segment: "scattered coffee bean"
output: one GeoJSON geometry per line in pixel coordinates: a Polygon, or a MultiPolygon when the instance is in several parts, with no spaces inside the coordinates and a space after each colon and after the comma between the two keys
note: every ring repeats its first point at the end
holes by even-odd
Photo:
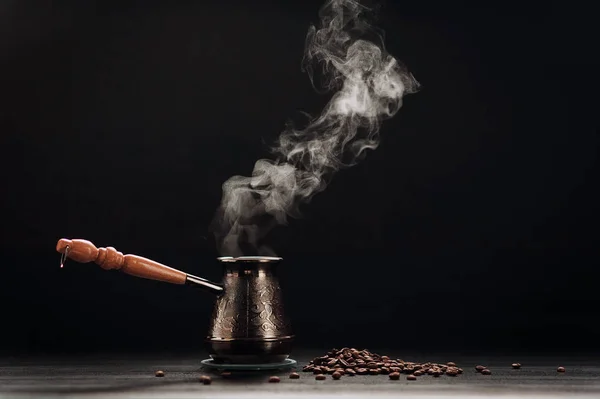
{"type": "Polygon", "coordinates": [[[563,367],[561,366],[557,368],[557,372],[561,372],[561,373],[566,371],[567,370],[563,367]]]}
{"type": "Polygon", "coordinates": [[[482,370],[481,373],[483,375],[490,375],[492,374],[490,370],[486,368],[482,370]]]}
{"type": "Polygon", "coordinates": [[[389,374],[389,378],[392,380],[399,380],[400,376],[400,373],[398,372],[393,372],[389,374]]]}
{"type": "Polygon", "coordinates": [[[407,380],[409,380],[413,381],[417,379],[417,377],[415,375],[411,374],[407,376],[407,380]]]}
{"type": "Polygon", "coordinates": [[[323,374],[319,374],[315,376],[315,379],[318,380],[325,380],[326,378],[327,377],[323,374]]]}
{"type": "Polygon", "coordinates": [[[332,374],[332,378],[335,380],[339,380],[341,378],[342,374],[337,371],[336,371],[332,374]]]}
{"type": "Polygon", "coordinates": [[[300,377],[301,376],[297,373],[295,372],[291,372],[293,373],[290,373],[289,378],[292,379],[299,379],[300,377]]]}
{"type": "Polygon", "coordinates": [[[155,372],[155,376],[158,377],[164,377],[165,373],[163,371],[159,370],[155,372]]]}
{"type": "Polygon", "coordinates": [[[519,363],[513,363],[512,366],[513,369],[519,369],[521,368],[521,364],[519,363]]]}
{"type": "Polygon", "coordinates": [[[201,382],[205,385],[210,385],[212,381],[211,377],[204,375],[203,374],[200,378],[200,382],[201,382]]]}
{"type": "Polygon", "coordinates": [[[270,382],[268,383],[278,383],[280,382],[280,378],[277,376],[271,376],[268,381],[270,382]]]}
{"type": "Polygon", "coordinates": [[[477,365],[475,368],[476,371],[479,372],[480,372],[485,369],[485,367],[481,365],[477,365]]]}

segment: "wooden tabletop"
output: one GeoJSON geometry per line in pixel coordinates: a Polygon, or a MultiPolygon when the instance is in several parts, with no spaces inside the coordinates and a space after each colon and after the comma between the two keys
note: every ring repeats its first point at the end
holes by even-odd
{"type": "MultiPolygon", "coordinates": [[[[424,398],[457,397],[526,397],[531,399],[554,397],[600,397],[600,361],[583,358],[533,357],[514,359],[502,357],[465,357],[445,355],[439,358],[402,358],[414,361],[456,362],[465,372],[457,377],[444,376],[437,378],[430,376],[419,377],[417,381],[408,381],[403,374],[399,381],[392,381],[386,375],[343,377],[336,382],[329,375],[325,381],[317,381],[312,373],[300,373],[300,379],[288,379],[289,371],[275,372],[253,375],[242,375],[225,378],[202,370],[200,362],[207,355],[121,355],[50,357],[0,357],[0,398],[17,397],[101,397],[124,398],[140,397],[183,398],[217,398],[284,397],[292,399],[313,396],[333,396],[349,398],[382,397],[424,398]],[[483,364],[492,371],[492,375],[484,376],[473,370],[477,364],[483,364]],[[201,374],[212,375],[212,385],[202,385],[198,379],[201,374]],[[279,383],[268,383],[268,377],[276,374],[282,378],[279,383]],[[513,362],[521,362],[522,368],[517,370],[510,368],[513,362]],[[161,378],[155,376],[156,370],[164,370],[165,376],[161,378]],[[556,372],[559,365],[565,367],[566,373],[556,372]]],[[[295,353],[299,368],[314,356],[309,353],[295,353]]]]}

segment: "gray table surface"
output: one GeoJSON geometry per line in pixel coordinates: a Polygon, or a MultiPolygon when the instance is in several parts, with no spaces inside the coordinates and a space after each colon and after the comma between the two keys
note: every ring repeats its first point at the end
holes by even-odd
{"type": "MultiPolygon", "coordinates": [[[[97,397],[126,398],[142,397],[173,398],[260,398],[282,397],[291,399],[309,397],[329,397],[363,398],[367,396],[415,398],[472,397],[536,398],[541,397],[600,397],[600,361],[588,358],[546,356],[521,358],[508,357],[414,356],[386,353],[410,361],[455,362],[466,371],[457,377],[421,377],[416,381],[408,381],[404,374],[399,381],[392,381],[386,375],[345,377],[338,381],[332,380],[330,375],[325,381],[316,381],[312,373],[300,373],[300,380],[288,379],[289,371],[268,373],[244,378],[223,378],[214,374],[212,385],[199,384],[198,377],[206,372],[202,370],[200,362],[207,355],[199,354],[194,356],[168,355],[94,356],[25,358],[19,357],[0,357],[0,398],[19,397],[41,398],[64,397],[92,398],[97,397]],[[487,366],[493,371],[491,376],[482,376],[473,369],[478,363],[487,366]],[[281,383],[267,383],[269,375],[280,375],[281,383]],[[510,365],[516,361],[522,363],[522,369],[513,370],[510,365]],[[163,370],[166,377],[158,378],[153,375],[156,370],[163,370]],[[560,365],[566,368],[566,373],[557,373],[556,368],[560,365]]],[[[299,369],[318,353],[307,352],[294,355],[299,369]]]]}

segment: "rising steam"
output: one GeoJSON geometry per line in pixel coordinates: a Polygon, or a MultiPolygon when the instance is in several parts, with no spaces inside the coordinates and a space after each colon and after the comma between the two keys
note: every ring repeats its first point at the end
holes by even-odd
{"type": "Polygon", "coordinates": [[[310,26],[307,36],[303,66],[314,85],[313,74],[315,66],[322,65],[323,75],[321,84],[325,90],[337,90],[318,118],[314,119],[302,130],[289,126],[281,134],[272,149],[276,160],[257,160],[251,177],[234,176],[224,183],[222,202],[213,226],[221,254],[228,256],[241,256],[243,244],[260,254],[265,254],[268,248],[260,246],[260,239],[274,226],[286,223],[288,216],[298,217],[300,204],[307,202],[317,193],[324,190],[329,179],[339,169],[353,165],[361,159],[365,149],[375,149],[379,145],[378,134],[382,120],[394,116],[401,107],[403,95],[417,91],[419,84],[409,72],[380,46],[364,38],[365,34],[374,32],[362,18],[367,9],[355,0],[328,0],[320,12],[320,27],[310,26]]]}

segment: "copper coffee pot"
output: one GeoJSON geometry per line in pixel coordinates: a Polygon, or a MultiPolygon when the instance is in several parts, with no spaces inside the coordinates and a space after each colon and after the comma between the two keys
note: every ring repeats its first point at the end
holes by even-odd
{"type": "Polygon", "coordinates": [[[62,254],[61,265],[67,257],[79,263],[93,262],[106,270],[116,269],[137,277],[183,285],[195,285],[217,296],[208,335],[205,341],[208,352],[215,362],[244,364],[255,363],[272,363],[284,361],[291,352],[293,337],[288,319],[284,316],[281,290],[276,271],[282,258],[253,256],[241,257],[222,257],[217,259],[223,266],[223,283],[215,283],[136,255],[124,255],[112,247],[98,248],[89,241],[80,239],[60,239],[55,249],[62,254]]]}

